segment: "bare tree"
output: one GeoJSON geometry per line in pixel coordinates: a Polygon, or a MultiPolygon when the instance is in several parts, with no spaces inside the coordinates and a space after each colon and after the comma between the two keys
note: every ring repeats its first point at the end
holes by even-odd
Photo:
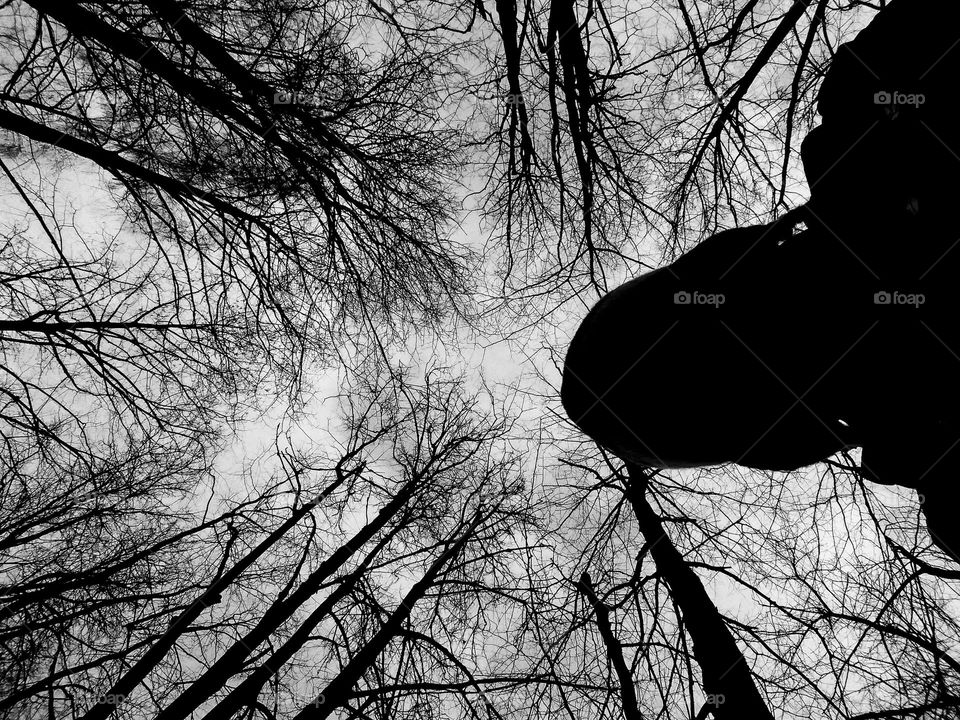
{"type": "MultiPolygon", "coordinates": [[[[281,475],[244,501],[224,499],[229,511],[208,519],[192,502],[177,516],[146,492],[136,513],[119,503],[98,510],[105,531],[126,520],[136,535],[109,540],[91,534],[90,509],[51,502],[50,514],[60,509],[58,527],[82,538],[74,547],[84,560],[62,559],[71,572],[41,571],[43,558],[26,558],[16,566],[11,552],[4,555],[5,566],[21,574],[4,595],[4,662],[10,670],[0,706],[8,713],[70,714],[93,718],[146,712],[159,717],[186,717],[203,708],[220,718],[266,703],[303,704],[323,694],[325,713],[353,703],[360,680],[374,670],[402,685],[402,677],[417,670],[400,656],[438,646],[433,634],[455,619],[450,606],[465,596],[460,582],[505,567],[515,549],[511,534],[531,522],[520,499],[518,467],[504,444],[495,450],[507,426],[484,414],[459,384],[436,371],[419,384],[391,377],[387,383],[355,386],[344,403],[346,439],[341,454],[285,455],[281,475]],[[413,578],[413,586],[396,608],[395,586],[413,578]],[[285,697],[279,689],[303,681],[305,668],[310,682],[285,697]],[[326,667],[327,681],[309,670],[326,667]],[[151,517],[159,526],[149,537],[151,517]]],[[[447,654],[422,672],[470,672],[455,655],[447,654]]],[[[496,587],[475,587],[468,592],[480,601],[496,587]]],[[[157,477],[147,476],[142,481],[155,491],[157,477]]],[[[28,549],[38,540],[32,536],[21,539],[28,549]]],[[[403,704],[404,692],[398,691],[392,702],[403,704]]],[[[62,554],[59,537],[49,543],[62,554]]],[[[124,491],[137,489],[128,479],[124,491]]]]}
{"type": "Polygon", "coordinates": [[[0,234],[0,468],[0,708],[6,717],[494,717],[498,718],[953,717],[958,704],[954,573],[929,545],[912,498],[863,481],[850,457],[788,477],[729,468],[668,474],[623,468],[557,421],[553,367],[569,335],[568,325],[600,292],[685,250],[716,229],[781,214],[803,198],[795,148],[814,121],[814,94],[834,51],[878,9],[866,2],[725,0],[721,2],[367,2],[77,1],[20,0],[2,4],[0,155],[5,208],[0,234]],[[509,402],[429,365],[433,355],[459,362],[465,337],[515,350],[524,370],[509,402]],[[221,463],[233,429],[265,424],[268,410],[283,428],[270,459],[237,473],[221,463]],[[324,432],[312,424],[318,390],[331,375],[341,390],[342,425],[324,432]],[[414,369],[398,373],[395,360],[405,352],[414,369]]]}

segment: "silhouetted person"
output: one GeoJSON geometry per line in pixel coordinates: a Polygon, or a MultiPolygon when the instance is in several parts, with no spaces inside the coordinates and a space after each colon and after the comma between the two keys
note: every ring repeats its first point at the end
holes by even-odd
{"type": "Polygon", "coordinates": [[[960,525],[950,517],[960,483],[960,291],[957,243],[960,227],[960,4],[943,0],[893,0],[853,42],[841,46],[821,88],[817,104],[824,121],[803,141],[802,158],[812,193],[809,204],[777,224],[722,231],[666,267],[627,282],[601,299],[584,320],[568,350],[562,389],[563,404],[571,418],[596,441],[627,460],[654,467],[690,467],[734,462],[759,469],[791,470],[822,460],[842,449],[861,445],[864,475],[875,481],[917,488],[926,499],[924,508],[934,541],[960,561],[960,525]],[[808,229],[794,234],[793,227],[801,217],[808,229]]]}

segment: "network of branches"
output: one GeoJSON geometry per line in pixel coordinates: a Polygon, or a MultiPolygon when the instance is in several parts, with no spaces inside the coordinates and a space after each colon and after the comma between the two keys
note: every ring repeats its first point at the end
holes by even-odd
{"type": "Polygon", "coordinates": [[[755,707],[758,717],[949,718],[960,708],[956,572],[928,542],[912,496],[863,481],[850,457],[786,477],[730,467],[665,475],[623,467],[559,418],[557,361],[583,308],[620,280],[664,263],[715,230],[780,215],[805,198],[796,149],[815,120],[815,92],[833,55],[880,7],[870,2],[741,0],[444,0],[7,0],[0,3],[0,592],[0,716],[7,718],[540,718],[732,718],[737,707],[755,707]]]}

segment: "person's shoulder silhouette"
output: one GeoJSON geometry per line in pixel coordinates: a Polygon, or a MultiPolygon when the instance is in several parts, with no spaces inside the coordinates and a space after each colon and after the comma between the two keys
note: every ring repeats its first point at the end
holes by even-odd
{"type": "MultiPolygon", "coordinates": [[[[830,229],[852,235],[848,241],[864,245],[882,243],[891,215],[908,228],[922,228],[928,245],[954,239],[960,232],[960,217],[952,209],[960,190],[960,87],[960,3],[950,0],[893,0],[853,40],[840,46],[823,80],[817,100],[822,123],[805,137],[801,153],[811,193],[811,207],[830,229]]],[[[871,248],[862,249],[867,258],[871,248]]]]}

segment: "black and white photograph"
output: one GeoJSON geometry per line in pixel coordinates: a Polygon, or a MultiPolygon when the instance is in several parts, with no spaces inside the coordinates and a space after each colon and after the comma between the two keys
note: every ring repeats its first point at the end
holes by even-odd
{"type": "Polygon", "coordinates": [[[955,720],[960,717],[960,3],[956,0],[0,0],[0,720],[955,720]]]}

